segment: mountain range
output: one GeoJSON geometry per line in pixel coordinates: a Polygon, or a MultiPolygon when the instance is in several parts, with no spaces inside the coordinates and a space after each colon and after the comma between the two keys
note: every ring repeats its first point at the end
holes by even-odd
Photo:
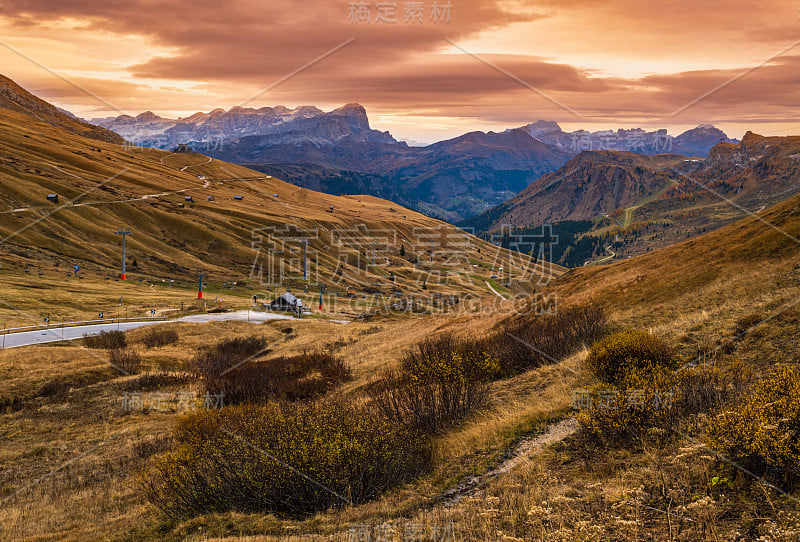
{"type": "Polygon", "coordinates": [[[281,177],[296,185],[332,194],[368,194],[390,199],[434,217],[457,222],[503,204],[543,175],[554,172],[583,150],[596,149],[622,150],[647,154],[659,152],[685,153],[690,156],[703,156],[719,141],[736,143],[714,127],[702,126],[671,139],[665,130],[649,132],[640,129],[599,132],[563,132],[555,121],[542,121],[498,133],[477,131],[422,147],[410,146],[393,138],[389,133],[371,129],[365,108],[358,104],[348,104],[327,113],[309,105],[292,109],[281,107],[217,109],[209,113],[198,113],[182,119],[166,119],[149,112],[134,117],[126,116],[91,120],[95,124],[114,131],[136,145],[169,149],[185,146],[207,155],[281,177]]]}
{"type": "Polygon", "coordinates": [[[735,139],[728,138],[725,133],[711,125],[704,124],[674,137],[668,134],[666,128],[648,132],[640,128],[597,131],[578,130],[573,132],[564,132],[556,122],[541,120],[519,128],[542,142],[574,154],[589,150],[605,150],[635,152],[641,154],[652,155],[668,153],[680,154],[692,157],[705,157],[716,144],[723,142],[738,143],[735,139]]]}

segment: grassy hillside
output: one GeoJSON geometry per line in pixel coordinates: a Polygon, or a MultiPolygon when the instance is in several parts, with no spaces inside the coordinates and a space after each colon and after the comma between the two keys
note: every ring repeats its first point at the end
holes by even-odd
{"type": "MultiPolygon", "coordinates": [[[[19,401],[3,415],[4,494],[23,487],[12,480],[39,476],[85,452],[74,466],[21,492],[4,506],[2,523],[11,537],[44,540],[52,530],[68,540],[111,539],[234,540],[243,535],[252,540],[352,540],[353,530],[365,525],[373,532],[447,531],[464,540],[577,539],[610,536],[623,540],[727,540],[744,533],[742,540],[756,540],[759,532],[770,532],[766,540],[793,540],[797,490],[787,487],[786,496],[736,470],[706,448],[703,416],[678,426],[679,436],[614,447],[589,441],[569,423],[576,392],[596,387],[596,379],[583,368],[587,350],[491,384],[490,402],[475,415],[433,439],[435,466],[429,475],[391,491],[372,503],[329,510],[300,520],[259,514],[211,514],[177,522],[163,518],[136,490],[135,473],[153,456],[170,448],[173,423],[178,418],[177,393],[197,388],[179,376],[195,351],[209,339],[256,333],[270,341],[269,358],[320,345],[344,357],[353,368],[353,379],[340,391],[344,396],[364,397],[384,367],[395,365],[402,352],[424,338],[450,331],[466,337],[484,336],[502,317],[499,311],[476,317],[448,315],[343,325],[312,320],[250,326],[246,324],[172,325],[180,335],[178,344],[149,350],[137,345],[141,332],[130,334],[130,341],[142,352],[144,365],[151,371],[173,371],[178,380],[152,388],[133,377],[118,377],[106,365],[105,357],[71,346],[35,347],[0,353],[0,364],[10,385],[4,401],[19,401]],[[124,412],[120,404],[129,389],[166,392],[169,399],[165,411],[124,412]],[[46,412],[57,411],[65,422],[54,426],[46,412]],[[482,482],[476,493],[467,482],[474,477],[482,482]],[[67,495],[82,495],[79,508],[67,495]],[[449,491],[464,497],[452,502],[449,491]],[[726,481],[713,486],[712,478],[726,481]]],[[[800,314],[796,301],[800,291],[796,278],[797,241],[790,239],[800,233],[800,223],[794,209],[800,202],[792,200],[718,231],[657,252],[608,266],[572,270],[550,286],[562,306],[592,301],[607,308],[613,329],[649,329],[676,349],[677,357],[688,362],[703,354],[723,368],[738,360],[759,378],[779,363],[797,363],[795,331],[800,314]]]]}

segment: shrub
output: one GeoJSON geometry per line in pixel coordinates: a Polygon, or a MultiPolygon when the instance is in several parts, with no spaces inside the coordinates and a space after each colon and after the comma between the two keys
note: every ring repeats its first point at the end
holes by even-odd
{"type": "Polygon", "coordinates": [[[479,348],[471,341],[459,340],[449,335],[423,341],[410,350],[401,361],[400,369],[386,374],[377,385],[376,406],[387,418],[400,425],[427,433],[438,433],[466,417],[473,411],[483,405],[488,397],[488,382],[499,373],[499,365],[492,356],[479,348]]]}
{"type": "Polygon", "coordinates": [[[531,369],[551,364],[576,351],[586,343],[590,343],[605,335],[607,328],[607,323],[603,309],[592,305],[564,308],[557,313],[548,315],[526,315],[504,322],[497,333],[490,337],[485,345],[501,363],[503,375],[510,376],[531,369]]]}
{"type": "Polygon", "coordinates": [[[647,332],[630,330],[613,334],[601,340],[593,345],[586,360],[586,367],[600,380],[607,383],[617,383],[626,373],[630,369],[653,367],[658,368],[673,369],[677,368],[677,361],[671,348],[663,341],[647,332]]]}
{"type": "Polygon", "coordinates": [[[85,345],[89,348],[98,349],[114,349],[125,348],[127,344],[126,338],[124,332],[116,330],[109,331],[101,331],[100,333],[92,335],[83,335],[85,345]]]}
{"type": "Polygon", "coordinates": [[[109,362],[111,365],[126,375],[134,374],[138,372],[141,364],[141,359],[138,353],[134,350],[113,349],[110,353],[109,362]]]}
{"type": "Polygon", "coordinates": [[[744,364],[738,360],[727,363],[711,363],[694,367],[683,368],[678,371],[676,376],[677,394],[679,401],[679,407],[682,415],[690,415],[704,413],[717,408],[724,404],[738,399],[742,397],[752,379],[752,371],[744,364]]]}
{"type": "Polygon", "coordinates": [[[617,384],[603,384],[582,398],[582,409],[577,418],[585,436],[597,443],[607,446],[624,446],[634,443],[638,443],[654,437],[658,440],[671,438],[679,417],[679,398],[677,394],[677,378],[673,373],[661,367],[630,368],[617,384]]]}
{"type": "Polygon", "coordinates": [[[141,341],[144,345],[151,348],[164,346],[176,343],[179,338],[177,331],[170,329],[155,329],[151,328],[142,336],[141,341]]]}
{"type": "Polygon", "coordinates": [[[192,368],[197,376],[216,376],[239,365],[268,353],[266,349],[267,343],[266,338],[257,336],[239,337],[223,340],[215,345],[202,350],[192,359],[192,368]]]}
{"type": "Polygon", "coordinates": [[[800,366],[782,366],[775,369],[761,382],[753,386],[743,401],[730,403],[725,410],[709,420],[707,430],[709,445],[730,460],[745,469],[758,475],[781,480],[787,490],[796,483],[800,474],[800,366]]]}
{"type": "Polygon", "coordinates": [[[351,378],[351,371],[341,358],[325,352],[305,352],[296,356],[279,358],[266,361],[250,361],[232,369],[218,373],[207,373],[202,376],[204,392],[210,395],[221,395],[227,404],[254,403],[280,399],[297,400],[307,400],[320,396],[351,378]]]}
{"type": "Polygon", "coordinates": [[[402,373],[417,381],[426,381],[444,378],[455,375],[462,377],[468,380],[479,381],[491,380],[498,377],[500,373],[500,367],[496,359],[489,354],[485,345],[481,341],[459,338],[451,334],[445,334],[420,341],[405,353],[401,359],[400,364],[402,373]]]}
{"type": "Polygon", "coordinates": [[[351,502],[357,504],[373,499],[389,488],[407,482],[426,470],[430,463],[430,452],[426,441],[364,408],[344,403],[329,402],[312,404],[271,403],[263,406],[248,405],[195,413],[180,420],[176,433],[177,447],[167,454],[153,460],[139,476],[139,484],[150,501],[170,517],[179,518],[208,513],[236,512],[247,513],[274,513],[291,516],[300,516],[351,502]]]}
{"type": "Polygon", "coordinates": [[[137,378],[126,381],[123,385],[123,389],[127,391],[136,391],[157,390],[169,387],[181,385],[184,386],[192,381],[191,375],[184,373],[172,373],[161,371],[149,372],[141,374],[137,378]]]}
{"type": "Polygon", "coordinates": [[[662,366],[627,367],[624,374],[613,384],[604,383],[580,397],[576,406],[581,409],[578,418],[584,432],[593,442],[609,447],[627,446],[655,437],[660,441],[667,440],[677,435],[678,424],[688,417],[713,410],[726,403],[744,395],[751,373],[739,360],[726,364],[712,364],[684,369],[674,372],[662,366]]]}

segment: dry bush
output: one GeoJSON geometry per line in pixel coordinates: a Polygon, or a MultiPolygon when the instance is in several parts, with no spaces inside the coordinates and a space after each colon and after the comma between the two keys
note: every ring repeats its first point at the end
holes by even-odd
{"type": "Polygon", "coordinates": [[[683,367],[677,373],[677,380],[676,385],[680,411],[682,415],[692,415],[708,412],[717,408],[726,403],[737,400],[745,394],[753,379],[753,371],[738,359],[725,363],[721,360],[717,363],[711,363],[694,367],[683,367]]]}
{"type": "Polygon", "coordinates": [[[257,403],[280,399],[295,400],[306,400],[318,397],[351,379],[351,371],[342,359],[332,354],[324,352],[305,352],[297,356],[285,357],[264,361],[250,361],[232,369],[217,373],[207,373],[202,376],[203,391],[210,395],[222,395],[226,404],[257,403]]]}
{"type": "Polygon", "coordinates": [[[426,442],[368,409],[345,403],[271,403],[262,406],[248,405],[192,414],[180,420],[175,436],[178,446],[167,454],[151,461],[139,478],[139,484],[150,501],[173,519],[209,513],[235,512],[299,516],[350,503],[362,503],[375,498],[389,488],[407,482],[426,470],[430,464],[430,452],[426,442]]]}
{"type": "Polygon", "coordinates": [[[399,370],[387,373],[376,385],[376,406],[387,418],[400,425],[431,434],[441,432],[466,417],[486,402],[489,390],[488,382],[499,373],[499,365],[492,356],[476,346],[474,342],[446,335],[438,338],[423,341],[410,350],[402,360],[399,370]]]}
{"type": "Polygon", "coordinates": [[[109,358],[109,363],[115,368],[119,370],[126,375],[136,374],[139,370],[141,363],[141,357],[134,349],[114,349],[110,351],[109,358]]]}
{"type": "Polygon", "coordinates": [[[497,333],[490,337],[485,343],[485,348],[491,350],[500,363],[503,375],[514,375],[528,370],[557,362],[581,348],[585,344],[594,342],[606,333],[608,325],[602,308],[591,305],[563,308],[555,314],[543,315],[526,315],[504,322],[497,333]]]}
{"type": "Polygon", "coordinates": [[[268,353],[266,347],[268,343],[266,338],[259,336],[237,337],[220,341],[216,345],[203,349],[193,358],[191,365],[195,374],[200,377],[218,375],[232,368],[268,353]]]}
{"type": "Polygon", "coordinates": [[[176,343],[179,339],[177,331],[170,329],[153,329],[151,328],[142,336],[141,341],[144,345],[150,348],[166,346],[167,345],[176,343]]]}
{"type": "Polygon", "coordinates": [[[672,348],[666,342],[644,331],[628,330],[613,334],[601,340],[593,345],[585,362],[590,372],[603,382],[615,384],[621,381],[630,369],[653,367],[658,368],[673,369],[677,368],[678,363],[672,348]]]}
{"type": "Polygon", "coordinates": [[[187,373],[173,373],[161,371],[144,373],[124,383],[122,387],[126,391],[137,391],[158,390],[174,386],[185,385],[193,380],[192,376],[187,373]]]}
{"type": "Polygon", "coordinates": [[[83,335],[84,343],[88,348],[99,349],[116,349],[125,348],[127,344],[126,338],[124,332],[116,330],[109,331],[101,331],[100,333],[93,335],[83,335]]]}
{"type": "Polygon", "coordinates": [[[795,486],[800,478],[800,366],[778,366],[763,380],[752,387],[742,401],[732,402],[720,413],[710,419],[707,428],[709,443],[713,448],[740,467],[761,476],[778,481],[787,490],[795,486]]]}

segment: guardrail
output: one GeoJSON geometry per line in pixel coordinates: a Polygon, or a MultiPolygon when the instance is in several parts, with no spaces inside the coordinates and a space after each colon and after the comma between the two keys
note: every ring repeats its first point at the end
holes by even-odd
{"type": "Polygon", "coordinates": [[[64,322],[56,323],[52,322],[40,325],[11,328],[4,328],[2,334],[5,335],[29,331],[33,331],[53,329],[61,329],[67,327],[78,327],[101,324],[109,324],[129,322],[164,321],[169,320],[164,315],[157,317],[139,317],[109,318],[93,320],[64,322]]]}

